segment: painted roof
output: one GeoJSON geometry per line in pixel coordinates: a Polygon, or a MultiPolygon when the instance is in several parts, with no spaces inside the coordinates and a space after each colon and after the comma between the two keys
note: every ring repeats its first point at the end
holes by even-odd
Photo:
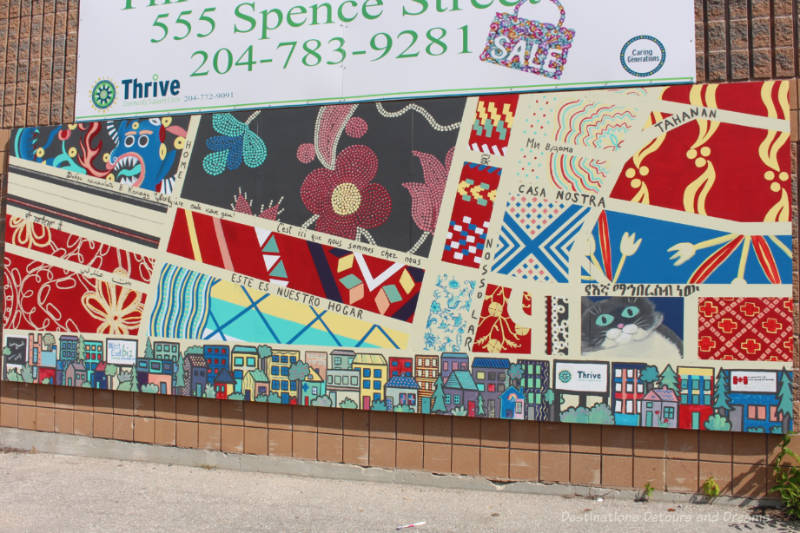
{"type": "Polygon", "coordinates": [[[306,376],[305,381],[314,382],[322,382],[324,381],[319,374],[314,368],[309,366],[309,374],[310,375],[306,376]]]}
{"type": "Polygon", "coordinates": [[[214,381],[214,384],[235,384],[236,382],[231,375],[226,367],[221,368],[214,381]]]}
{"type": "Polygon", "coordinates": [[[259,370],[249,371],[247,374],[250,375],[253,380],[258,383],[269,383],[269,378],[265,375],[263,371],[259,370]]]}
{"type": "Polygon", "coordinates": [[[449,359],[468,359],[468,357],[466,353],[460,353],[446,352],[442,354],[442,359],[446,358],[449,359]]]}
{"type": "Polygon", "coordinates": [[[186,361],[187,359],[193,367],[207,367],[206,360],[204,356],[195,354],[189,354],[184,356],[186,361]]]}
{"type": "Polygon", "coordinates": [[[662,388],[660,389],[655,389],[649,392],[644,396],[644,400],[653,401],[660,401],[677,402],[678,400],[677,396],[673,390],[666,388],[662,388]]]}
{"type": "Polygon", "coordinates": [[[458,370],[452,372],[448,378],[447,382],[445,385],[446,388],[451,388],[467,390],[478,390],[474,380],[469,372],[462,370],[458,370]]]}
{"type": "Polygon", "coordinates": [[[361,353],[357,355],[353,361],[353,364],[372,365],[385,365],[387,364],[386,360],[383,355],[379,354],[365,354],[361,353]]]}
{"type": "Polygon", "coordinates": [[[233,349],[233,353],[245,353],[257,355],[258,351],[256,347],[236,345],[233,349]]]}
{"type": "Polygon", "coordinates": [[[411,377],[405,376],[395,376],[390,379],[386,384],[386,388],[411,389],[418,389],[419,387],[415,379],[411,377]]]}
{"type": "Polygon", "coordinates": [[[500,358],[496,358],[478,357],[472,360],[472,368],[483,368],[504,369],[508,369],[510,365],[509,359],[500,358]]]}

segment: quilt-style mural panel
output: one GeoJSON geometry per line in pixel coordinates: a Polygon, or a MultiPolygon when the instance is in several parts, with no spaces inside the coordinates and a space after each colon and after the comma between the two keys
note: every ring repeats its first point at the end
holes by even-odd
{"type": "Polygon", "coordinates": [[[768,82],[367,103],[19,129],[13,134],[5,238],[2,380],[247,401],[459,416],[782,434],[792,429],[793,273],[789,83],[768,82]]]}

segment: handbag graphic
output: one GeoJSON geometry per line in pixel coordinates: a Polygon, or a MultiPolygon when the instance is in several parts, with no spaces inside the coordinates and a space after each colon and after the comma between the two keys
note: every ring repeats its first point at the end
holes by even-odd
{"type": "Polygon", "coordinates": [[[560,18],[557,25],[518,17],[521,6],[529,1],[537,3],[541,0],[520,0],[515,7],[513,14],[498,12],[490,27],[490,31],[485,48],[479,57],[483,61],[556,79],[560,79],[567,61],[567,56],[575,35],[575,30],[564,27],[566,12],[559,0],[550,0],[559,8],[560,18]]]}

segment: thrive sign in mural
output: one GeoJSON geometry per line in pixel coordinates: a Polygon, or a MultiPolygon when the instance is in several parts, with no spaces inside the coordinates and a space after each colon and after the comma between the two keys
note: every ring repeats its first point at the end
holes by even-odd
{"type": "Polygon", "coordinates": [[[79,121],[123,117],[368,100],[532,90],[682,83],[695,81],[694,6],[692,0],[639,0],[633,9],[629,0],[580,1],[570,0],[347,0],[291,2],[193,0],[82,0],[80,8],[80,26],[92,30],[80,32],[75,113],[79,121]],[[124,46],[107,46],[124,35],[124,46]]]}
{"type": "Polygon", "coordinates": [[[479,417],[733,431],[785,432],[791,429],[792,265],[788,81],[422,100],[283,109],[19,129],[13,135],[6,233],[2,377],[7,380],[249,401],[479,417]]]}

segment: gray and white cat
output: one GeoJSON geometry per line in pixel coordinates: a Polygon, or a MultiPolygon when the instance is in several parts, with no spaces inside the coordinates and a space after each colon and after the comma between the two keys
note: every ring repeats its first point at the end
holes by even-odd
{"type": "Polygon", "coordinates": [[[683,343],[680,337],[667,326],[663,324],[663,313],[656,311],[653,303],[649,298],[635,297],[611,297],[595,302],[585,296],[582,300],[582,354],[591,353],[593,357],[603,358],[612,356],[644,358],[683,357],[683,343]]]}

